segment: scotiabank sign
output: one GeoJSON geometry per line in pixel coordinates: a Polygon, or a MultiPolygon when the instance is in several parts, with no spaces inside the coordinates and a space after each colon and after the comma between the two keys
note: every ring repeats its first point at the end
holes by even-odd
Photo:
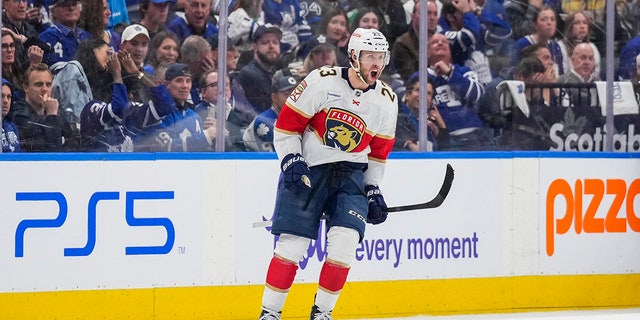
{"type": "Polygon", "coordinates": [[[553,256],[556,251],[556,245],[559,238],[572,234],[577,236],[591,234],[635,233],[640,236],[640,197],[640,179],[616,178],[599,179],[595,178],[575,179],[567,179],[559,178],[554,180],[548,185],[544,209],[545,213],[545,239],[547,256],[553,256]]]}

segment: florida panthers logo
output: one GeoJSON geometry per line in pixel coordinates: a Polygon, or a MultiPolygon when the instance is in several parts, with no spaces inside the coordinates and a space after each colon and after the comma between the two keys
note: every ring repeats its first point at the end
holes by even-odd
{"type": "Polygon", "coordinates": [[[324,137],[324,144],[328,146],[340,149],[347,152],[353,151],[361,142],[365,131],[366,125],[360,117],[350,112],[333,108],[328,111],[326,121],[326,131],[324,137]]]}

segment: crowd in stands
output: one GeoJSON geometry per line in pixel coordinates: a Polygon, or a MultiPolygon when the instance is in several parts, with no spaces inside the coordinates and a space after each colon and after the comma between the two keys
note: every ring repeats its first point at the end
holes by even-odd
{"type": "Polygon", "coordinates": [[[605,109],[598,83],[604,80],[607,68],[614,68],[617,92],[624,96],[625,118],[616,119],[615,134],[627,137],[620,149],[640,151],[640,144],[638,107],[640,100],[640,0],[616,0],[615,35],[606,35],[605,1],[575,0],[187,0],[139,0],[136,12],[128,12],[126,0],[3,0],[2,31],[2,152],[51,152],[216,151],[216,139],[224,136],[224,151],[273,151],[273,129],[282,105],[309,72],[327,65],[349,67],[347,41],[355,28],[378,28],[388,39],[391,58],[381,77],[398,95],[398,114],[395,151],[418,151],[420,112],[426,112],[428,150],[549,150],[565,143],[563,150],[588,148],[589,140],[569,141],[571,135],[597,135],[603,131],[605,109]],[[228,5],[226,52],[219,52],[219,4],[228,5]],[[226,61],[224,108],[218,108],[219,59],[226,61]],[[428,48],[426,85],[419,82],[420,46],[428,48]],[[420,43],[420,6],[427,6],[427,43],[420,43]],[[607,40],[614,40],[615,66],[605,65],[607,40]],[[421,88],[427,92],[427,105],[421,109],[418,98],[421,88]],[[217,122],[218,111],[224,109],[224,121],[217,122]],[[224,123],[224,134],[218,134],[218,123],[224,123]],[[558,118],[563,121],[561,130],[557,130],[558,118]]]}

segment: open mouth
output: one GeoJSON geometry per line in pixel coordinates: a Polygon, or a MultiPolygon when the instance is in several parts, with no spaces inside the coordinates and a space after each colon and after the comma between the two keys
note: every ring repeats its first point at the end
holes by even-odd
{"type": "Polygon", "coordinates": [[[371,71],[370,74],[372,79],[376,79],[378,78],[379,72],[377,71],[371,71]]]}

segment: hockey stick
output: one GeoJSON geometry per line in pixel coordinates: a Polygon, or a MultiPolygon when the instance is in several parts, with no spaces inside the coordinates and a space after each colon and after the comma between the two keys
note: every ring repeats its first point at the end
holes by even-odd
{"type": "MultiPolygon", "coordinates": [[[[438,193],[434,198],[427,202],[409,205],[390,207],[386,210],[391,213],[392,212],[400,212],[414,210],[426,209],[430,209],[439,207],[443,203],[447,196],[451,188],[454,177],[454,170],[450,164],[447,164],[446,171],[443,183],[438,193]]],[[[272,220],[267,220],[265,221],[255,222],[252,224],[254,228],[264,227],[268,227],[272,225],[272,220]]],[[[322,220],[327,218],[323,215],[322,220]]]]}

